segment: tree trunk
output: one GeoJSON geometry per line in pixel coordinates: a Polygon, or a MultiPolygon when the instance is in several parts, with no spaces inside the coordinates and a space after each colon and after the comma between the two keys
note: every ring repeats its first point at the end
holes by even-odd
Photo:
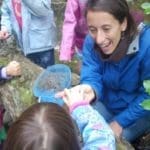
{"type": "MultiPolygon", "coordinates": [[[[13,79],[9,80],[4,84],[0,85],[0,90],[1,100],[3,103],[5,107],[5,108],[10,114],[13,120],[15,120],[24,110],[37,101],[37,99],[33,96],[32,89],[33,84],[38,75],[43,71],[44,71],[43,68],[40,67],[33,63],[21,54],[21,52],[17,51],[16,45],[15,45],[14,41],[10,40],[10,41],[0,43],[0,66],[5,65],[9,62],[13,60],[20,62],[22,70],[22,75],[19,77],[11,78],[13,79]]],[[[73,73],[72,74],[72,85],[75,85],[79,83],[79,76],[73,73]]]]}
{"type": "Polygon", "coordinates": [[[7,41],[7,43],[5,42],[6,43],[1,42],[0,44],[1,48],[0,53],[0,65],[5,65],[9,62],[13,60],[20,62],[22,70],[22,75],[19,77],[12,78],[12,79],[7,81],[6,83],[1,85],[0,87],[1,101],[2,101],[4,105],[6,110],[9,111],[10,114],[13,120],[15,120],[20,114],[22,112],[28,107],[34,103],[36,102],[36,98],[33,96],[32,92],[32,88],[34,81],[43,69],[34,64],[21,54],[21,52],[17,51],[16,48],[15,43],[11,41],[7,41]]]}

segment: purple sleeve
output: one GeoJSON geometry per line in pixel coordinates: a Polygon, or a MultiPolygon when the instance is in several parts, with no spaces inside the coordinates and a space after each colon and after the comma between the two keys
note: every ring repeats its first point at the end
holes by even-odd
{"type": "Polygon", "coordinates": [[[12,77],[8,76],[7,77],[6,71],[6,67],[0,67],[0,80],[5,79],[10,79],[12,77]]]}

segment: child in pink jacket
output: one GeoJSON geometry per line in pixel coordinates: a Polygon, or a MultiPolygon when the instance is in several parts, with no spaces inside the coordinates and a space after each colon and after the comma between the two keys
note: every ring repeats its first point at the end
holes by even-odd
{"type": "Polygon", "coordinates": [[[60,57],[59,57],[61,61],[71,61],[72,58],[75,53],[75,50],[77,50],[77,53],[81,53],[83,43],[85,36],[87,32],[87,28],[86,21],[84,16],[84,12],[87,0],[68,0],[66,6],[64,18],[64,21],[62,31],[62,39],[60,49],[60,57]]]}

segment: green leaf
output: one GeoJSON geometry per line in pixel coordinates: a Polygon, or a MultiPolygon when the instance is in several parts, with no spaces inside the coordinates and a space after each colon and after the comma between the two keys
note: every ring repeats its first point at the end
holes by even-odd
{"type": "Polygon", "coordinates": [[[145,109],[148,110],[150,110],[150,99],[146,99],[146,100],[142,102],[141,106],[145,109]]]}
{"type": "Polygon", "coordinates": [[[150,14],[150,7],[149,9],[145,9],[144,12],[147,16],[148,15],[150,14]]]}
{"type": "Polygon", "coordinates": [[[141,6],[144,10],[144,14],[149,15],[150,13],[150,3],[148,2],[146,2],[141,5],[141,6]]]}
{"type": "Polygon", "coordinates": [[[145,89],[148,94],[150,94],[150,80],[145,80],[143,83],[145,89]]]}
{"type": "Polygon", "coordinates": [[[149,9],[150,7],[150,3],[148,2],[143,3],[141,6],[143,9],[149,9]]]}
{"type": "Polygon", "coordinates": [[[0,130],[0,141],[3,140],[5,140],[7,135],[6,131],[4,127],[3,126],[0,130]]]}

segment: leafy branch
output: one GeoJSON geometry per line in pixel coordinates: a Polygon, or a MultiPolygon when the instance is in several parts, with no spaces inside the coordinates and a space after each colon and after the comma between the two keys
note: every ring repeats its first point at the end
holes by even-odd
{"type": "MultiPolygon", "coordinates": [[[[147,100],[143,101],[141,105],[144,109],[149,110],[150,110],[150,99],[145,99],[147,100]]],[[[150,96],[150,80],[145,80],[143,84],[146,91],[150,96]]]]}
{"type": "Polygon", "coordinates": [[[141,7],[143,10],[144,8],[144,12],[147,16],[148,15],[150,14],[150,3],[148,2],[146,2],[142,4],[141,7]]]}

